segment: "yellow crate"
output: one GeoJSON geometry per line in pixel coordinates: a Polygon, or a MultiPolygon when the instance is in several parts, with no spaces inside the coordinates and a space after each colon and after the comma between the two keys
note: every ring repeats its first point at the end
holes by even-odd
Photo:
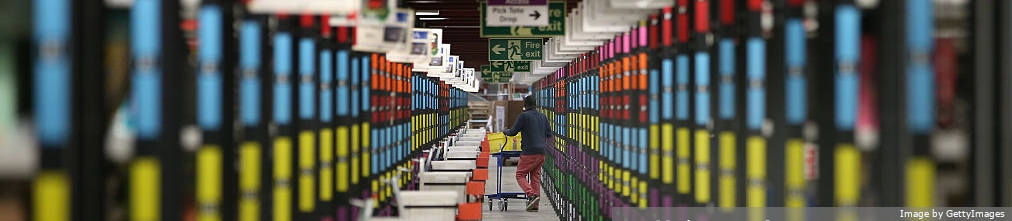
{"type": "Polygon", "coordinates": [[[492,133],[485,136],[489,141],[489,148],[491,153],[498,153],[503,144],[506,143],[504,150],[511,151],[515,150],[517,151],[522,150],[521,145],[522,137],[520,133],[513,137],[508,137],[501,133],[492,133]]]}

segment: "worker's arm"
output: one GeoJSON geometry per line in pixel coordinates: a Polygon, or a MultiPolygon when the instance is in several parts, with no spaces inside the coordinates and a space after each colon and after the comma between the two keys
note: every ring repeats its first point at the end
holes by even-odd
{"type": "Polygon", "coordinates": [[[503,133],[508,136],[515,136],[526,126],[525,123],[527,122],[525,118],[526,118],[526,114],[520,114],[520,116],[518,117],[513,125],[513,127],[506,130],[503,133]]]}

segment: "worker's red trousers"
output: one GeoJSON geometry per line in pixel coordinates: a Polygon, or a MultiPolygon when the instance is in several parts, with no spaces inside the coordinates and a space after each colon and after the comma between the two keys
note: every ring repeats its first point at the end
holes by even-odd
{"type": "Polygon", "coordinates": [[[545,156],[542,154],[532,154],[530,155],[521,155],[518,165],[516,174],[516,178],[519,185],[525,193],[527,197],[531,197],[534,195],[540,195],[541,179],[541,171],[542,165],[545,160],[545,156]],[[528,182],[528,177],[530,178],[528,182]]]}

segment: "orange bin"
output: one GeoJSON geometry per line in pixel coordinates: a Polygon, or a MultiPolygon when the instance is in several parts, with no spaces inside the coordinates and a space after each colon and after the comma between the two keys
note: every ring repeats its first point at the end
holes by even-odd
{"type": "Polygon", "coordinates": [[[479,154],[479,155],[476,159],[476,168],[488,168],[489,161],[490,157],[490,154],[487,152],[483,152],[479,154]]]}
{"type": "Polygon", "coordinates": [[[482,219],[482,206],[481,202],[476,202],[472,203],[458,203],[458,213],[456,219],[458,221],[477,221],[482,219]]]}
{"type": "Polygon", "coordinates": [[[482,202],[481,198],[484,198],[485,190],[485,181],[468,181],[465,188],[465,192],[467,196],[467,202],[475,201],[479,203],[482,202]],[[472,196],[474,197],[472,201],[472,196]]]}
{"type": "Polygon", "coordinates": [[[486,138],[482,141],[480,145],[481,151],[481,152],[485,153],[490,152],[489,147],[489,141],[487,135],[486,138]]]}
{"type": "Polygon", "coordinates": [[[466,192],[468,195],[483,196],[485,191],[485,187],[484,182],[480,181],[468,181],[466,184],[466,192]]]}
{"type": "Polygon", "coordinates": [[[489,157],[478,157],[476,160],[476,168],[488,168],[489,161],[489,157]]]}
{"type": "Polygon", "coordinates": [[[479,168],[477,169],[473,169],[472,174],[472,180],[475,181],[486,181],[488,178],[488,169],[485,169],[479,168]]]}

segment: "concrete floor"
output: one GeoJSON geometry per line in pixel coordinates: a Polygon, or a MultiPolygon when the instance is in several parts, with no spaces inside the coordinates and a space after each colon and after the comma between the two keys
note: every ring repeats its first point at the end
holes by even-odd
{"type": "MultiPolygon", "coordinates": [[[[499,221],[538,220],[560,220],[547,198],[540,199],[539,212],[525,212],[526,199],[510,199],[507,212],[498,210],[498,200],[494,200],[493,211],[489,211],[487,201],[483,205],[483,220],[499,221]]],[[[503,179],[502,188],[503,192],[523,192],[515,180],[516,168],[515,163],[512,164],[506,163],[507,167],[503,167],[503,179]]],[[[497,172],[497,158],[490,156],[489,171],[489,179],[486,183],[486,194],[492,194],[496,193],[496,186],[498,177],[497,172]]],[[[542,196],[545,192],[544,187],[542,187],[542,196]]]]}

